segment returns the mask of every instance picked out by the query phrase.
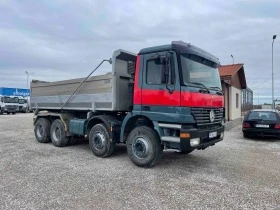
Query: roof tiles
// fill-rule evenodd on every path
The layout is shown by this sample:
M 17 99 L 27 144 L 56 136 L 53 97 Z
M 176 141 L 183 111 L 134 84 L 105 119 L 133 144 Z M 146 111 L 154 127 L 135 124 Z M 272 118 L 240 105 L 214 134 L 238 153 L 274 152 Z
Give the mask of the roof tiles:
M 233 64 L 231 65 L 224 65 L 219 67 L 219 72 L 220 76 L 232 76 L 236 74 L 243 66 L 243 64 Z

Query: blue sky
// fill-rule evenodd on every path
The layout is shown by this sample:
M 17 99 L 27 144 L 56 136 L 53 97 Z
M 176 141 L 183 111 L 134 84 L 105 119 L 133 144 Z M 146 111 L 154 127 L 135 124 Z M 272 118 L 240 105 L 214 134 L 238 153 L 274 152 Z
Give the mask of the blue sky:
M 271 102 L 271 52 L 272 36 L 278 34 L 274 47 L 275 98 L 280 98 L 280 1 L 273 0 L 269 1 L 249 0 L 245 1 L 199 1 L 175 0 L 171 2 L 167 1 L 120 1 L 62 0 L 58 1 L 48 0 L 17 0 L 0 0 L 0 86 L 15 87 L 22 88 L 26 87 L 26 78 L 25 71 L 34 72 L 30 79 L 35 79 L 52 81 L 86 76 L 102 59 L 109 58 L 114 50 L 120 48 L 137 53 L 141 48 L 169 43 L 173 40 L 184 40 L 205 49 L 218 57 L 222 64 L 232 64 L 231 53 L 234 57 L 235 63 L 244 63 L 245 72 L 248 86 L 255 92 L 255 103 Z M 102 74 L 110 69 L 110 65 L 106 65 L 96 74 Z

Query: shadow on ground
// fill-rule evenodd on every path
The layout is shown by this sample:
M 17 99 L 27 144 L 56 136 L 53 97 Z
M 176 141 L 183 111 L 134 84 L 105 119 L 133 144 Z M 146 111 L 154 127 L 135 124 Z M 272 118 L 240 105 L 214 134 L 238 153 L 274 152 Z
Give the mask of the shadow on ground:
M 243 138 L 250 141 L 267 142 L 279 142 L 280 144 L 280 140 L 278 138 L 269 136 L 255 136 L 253 137 Z

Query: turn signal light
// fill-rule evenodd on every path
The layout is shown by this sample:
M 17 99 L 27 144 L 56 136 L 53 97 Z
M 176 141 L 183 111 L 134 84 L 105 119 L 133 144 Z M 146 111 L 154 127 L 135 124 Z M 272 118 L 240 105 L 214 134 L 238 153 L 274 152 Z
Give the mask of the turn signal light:
M 243 123 L 243 128 L 250 128 L 250 124 L 248 123 Z
M 180 138 L 190 138 L 190 134 L 188 133 L 180 133 Z
M 276 124 L 274 128 L 276 129 L 280 129 L 280 124 Z

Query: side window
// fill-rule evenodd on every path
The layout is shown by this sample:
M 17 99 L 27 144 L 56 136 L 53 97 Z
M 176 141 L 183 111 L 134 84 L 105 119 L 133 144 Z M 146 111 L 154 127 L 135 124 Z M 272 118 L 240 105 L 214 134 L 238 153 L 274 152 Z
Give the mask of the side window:
M 146 84 L 153 85 L 158 85 L 162 84 L 162 64 L 161 64 L 158 62 L 156 62 L 156 59 L 152 59 L 154 60 L 149 60 L 147 61 L 146 70 Z

